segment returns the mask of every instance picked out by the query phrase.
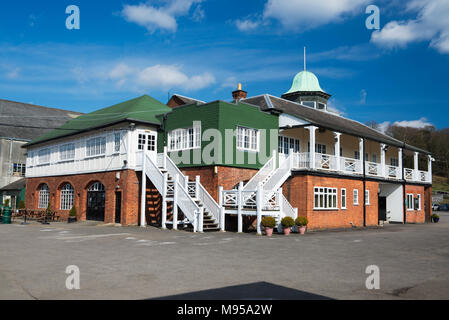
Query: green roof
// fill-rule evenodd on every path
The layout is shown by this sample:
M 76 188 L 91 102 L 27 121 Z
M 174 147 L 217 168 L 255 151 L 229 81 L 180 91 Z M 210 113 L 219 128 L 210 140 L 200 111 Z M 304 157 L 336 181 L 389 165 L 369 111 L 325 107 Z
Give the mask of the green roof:
M 293 83 L 291 89 L 286 93 L 301 92 L 325 92 L 321 89 L 318 78 L 312 73 L 308 71 L 302 71 L 296 75 L 293 81 Z
M 149 123 L 158 125 L 162 124 L 156 116 L 171 111 L 170 107 L 147 95 L 140 97 L 127 101 L 87 114 L 80 116 L 75 119 L 69 121 L 57 129 L 51 131 L 33 140 L 29 145 L 45 142 L 51 140 L 68 136 L 124 121 L 132 121 Z

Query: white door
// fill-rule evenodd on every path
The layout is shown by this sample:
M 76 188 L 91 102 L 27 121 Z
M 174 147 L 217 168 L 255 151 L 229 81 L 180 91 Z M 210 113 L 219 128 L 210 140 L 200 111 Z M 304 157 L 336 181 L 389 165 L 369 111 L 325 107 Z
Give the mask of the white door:
M 138 151 L 139 153 L 145 150 L 150 156 L 155 162 L 157 159 L 157 132 L 151 131 L 139 130 L 138 135 Z

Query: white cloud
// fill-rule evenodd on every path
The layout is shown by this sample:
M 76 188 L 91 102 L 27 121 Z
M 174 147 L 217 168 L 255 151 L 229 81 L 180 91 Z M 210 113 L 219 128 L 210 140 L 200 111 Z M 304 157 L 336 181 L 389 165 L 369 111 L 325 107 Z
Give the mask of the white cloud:
M 282 25 L 288 29 L 301 29 L 303 30 L 310 29 L 333 22 L 338 22 L 342 20 L 347 16 L 351 15 L 357 12 L 363 13 L 362 7 L 370 1 L 366 0 L 285 0 L 270 0 L 265 4 L 264 15 L 265 19 L 277 19 Z
M 372 34 L 371 42 L 383 47 L 389 48 L 404 47 L 413 42 L 426 41 L 430 41 L 430 46 L 442 53 L 449 53 L 449 18 L 449 1 L 445 0 L 414 0 L 406 5 L 406 11 L 412 13 L 416 13 L 416 18 L 402 21 L 392 21 L 386 24 L 383 29 Z
M 7 74 L 7 78 L 11 79 L 15 79 L 19 78 L 21 69 L 20 68 L 16 68 L 14 69 Z
M 383 122 L 378 124 L 378 131 L 385 133 L 390 126 L 391 126 L 391 122 L 387 121 Z
M 361 104 L 366 104 L 367 98 L 367 91 L 364 89 L 362 89 L 360 93 L 360 98 L 361 96 L 360 103 Z
M 253 21 L 249 19 L 239 19 L 235 21 L 235 23 L 236 27 L 241 31 L 246 32 L 251 31 L 257 29 L 260 25 L 260 21 Z
M 124 63 L 121 63 L 117 65 L 109 72 L 109 77 L 114 80 L 121 79 L 128 76 L 129 74 L 133 72 L 133 68 Z
M 429 122 L 428 121 L 426 118 L 422 118 L 418 120 L 404 121 L 397 121 L 392 124 L 395 126 L 405 127 L 418 128 L 424 128 L 428 126 L 433 126 L 433 124 Z
M 205 73 L 198 75 L 189 76 L 182 72 L 178 66 L 172 65 L 153 65 L 155 66 L 148 67 L 140 71 L 136 79 L 136 83 L 144 89 L 157 88 L 171 89 L 174 88 L 181 88 L 187 90 L 201 90 L 216 82 L 215 77 L 209 73 Z
M 201 2 L 204 0 L 167 0 L 165 5 L 158 7 L 150 5 L 150 2 L 137 5 L 124 5 L 122 12 L 123 17 L 128 21 L 135 23 L 146 28 L 150 33 L 160 29 L 171 32 L 177 32 L 178 24 L 176 18 L 183 16 L 188 15 L 193 5 Z M 199 20 L 204 18 L 204 11 L 198 6 L 194 12 L 193 17 L 194 20 Z

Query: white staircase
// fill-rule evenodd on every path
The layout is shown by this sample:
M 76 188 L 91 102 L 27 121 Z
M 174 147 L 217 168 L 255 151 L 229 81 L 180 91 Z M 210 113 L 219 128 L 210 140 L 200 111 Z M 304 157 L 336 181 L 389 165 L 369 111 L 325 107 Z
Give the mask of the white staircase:
M 241 182 L 237 190 L 226 190 L 220 189 L 220 206 L 222 206 L 226 214 L 237 214 L 238 218 L 238 231 L 242 233 L 242 215 L 257 216 L 257 230 L 260 235 L 261 231 L 260 223 L 262 216 L 271 216 L 275 217 L 278 224 L 278 229 L 281 230 L 280 220 L 284 217 L 289 216 L 295 219 L 298 215 L 297 209 L 293 208 L 283 194 L 281 187 L 291 175 L 293 164 L 294 155 L 291 151 L 291 155 L 284 159 L 280 156 L 280 164 L 278 169 L 276 165 L 276 152 L 272 157 L 245 186 Z
M 147 153 L 143 152 L 143 163 L 142 167 L 143 177 L 147 176 L 162 196 L 162 228 L 166 229 L 168 225 L 172 225 L 173 230 L 177 230 L 179 226 L 186 228 L 191 228 L 194 232 L 215 231 L 224 230 L 224 217 L 222 221 L 222 210 L 200 182 L 200 178 L 197 176 L 194 182 L 189 181 L 189 177 L 184 175 L 168 156 L 166 151 L 162 154 L 158 154 L 156 160 Z M 142 179 L 142 195 L 141 212 L 146 213 L 146 179 Z M 172 217 L 171 221 L 167 221 L 167 208 L 169 203 L 172 203 Z M 141 226 L 146 226 L 146 215 L 141 213 Z M 179 221 L 179 209 L 185 217 Z

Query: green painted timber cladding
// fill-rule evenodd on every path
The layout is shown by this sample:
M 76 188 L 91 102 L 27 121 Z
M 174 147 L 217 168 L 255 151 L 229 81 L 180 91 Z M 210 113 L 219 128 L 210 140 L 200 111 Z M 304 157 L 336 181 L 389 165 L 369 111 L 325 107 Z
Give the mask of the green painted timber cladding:
M 217 101 L 202 105 L 193 105 L 176 108 L 166 116 L 166 120 L 164 124 L 164 133 L 160 135 L 159 145 L 160 147 L 159 152 L 162 152 L 163 146 L 166 145 L 168 131 L 169 132 L 176 129 L 193 127 L 193 121 L 201 121 L 202 139 L 204 139 L 205 135 L 209 129 L 217 129 L 223 139 L 220 160 L 212 164 L 204 162 L 202 157 L 201 163 L 194 163 L 194 152 L 199 152 L 199 150 L 192 150 L 185 152 L 172 153 L 170 157 L 174 157 L 186 159 L 188 163 L 179 164 L 179 167 L 192 167 L 212 165 L 218 165 L 256 169 L 260 169 L 264 163 L 270 156 L 273 149 L 277 150 L 278 136 L 278 116 L 273 114 L 263 112 L 257 107 L 241 103 L 237 104 L 229 103 L 221 101 Z M 241 126 L 260 130 L 259 152 L 264 153 L 266 157 L 260 158 L 254 152 L 240 151 L 236 149 L 236 139 L 235 134 L 232 138 L 232 157 L 226 147 L 225 139 L 226 135 L 226 130 L 230 129 L 236 132 L 237 126 Z M 201 153 L 210 144 L 210 141 L 202 141 L 201 146 Z M 274 131 L 273 141 L 270 140 L 270 130 Z M 260 131 L 266 129 L 266 135 Z M 219 156 L 212 151 L 213 156 Z

